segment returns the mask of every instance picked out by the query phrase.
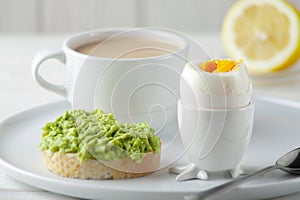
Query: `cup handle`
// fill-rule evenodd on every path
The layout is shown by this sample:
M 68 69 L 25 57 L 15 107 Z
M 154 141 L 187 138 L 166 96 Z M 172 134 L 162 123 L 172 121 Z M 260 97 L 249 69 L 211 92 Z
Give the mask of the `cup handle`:
M 59 61 L 64 64 L 65 64 L 66 61 L 64 52 L 60 49 L 61 50 L 53 49 L 48 49 L 50 50 L 45 50 L 38 53 L 35 57 L 32 64 L 32 72 L 34 80 L 42 87 L 48 90 L 58 94 L 64 97 L 68 96 L 67 95 L 66 88 L 64 85 L 59 85 L 53 84 L 47 81 L 40 75 L 39 70 L 42 65 L 46 60 L 51 59 L 55 59 Z

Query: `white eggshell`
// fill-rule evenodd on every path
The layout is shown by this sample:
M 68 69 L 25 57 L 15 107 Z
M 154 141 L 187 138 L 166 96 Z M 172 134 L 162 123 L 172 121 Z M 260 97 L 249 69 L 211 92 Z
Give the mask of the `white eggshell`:
M 203 70 L 198 67 L 203 61 L 195 61 L 186 64 L 181 75 L 180 84 L 180 89 L 181 101 L 183 105 L 193 108 L 216 109 L 238 108 L 246 106 L 250 103 L 252 94 L 252 83 L 247 72 L 246 67 L 244 63 L 239 64 L 239 70 L 232 71 L 223 73 L 213 73 L 207 72 Z

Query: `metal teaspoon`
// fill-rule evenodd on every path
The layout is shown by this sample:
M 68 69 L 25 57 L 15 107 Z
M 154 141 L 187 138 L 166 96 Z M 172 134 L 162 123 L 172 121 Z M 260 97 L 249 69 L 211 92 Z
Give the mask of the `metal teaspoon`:
M 196 194 L 189 195 L 185 197 L 185 200 L 210 200 L 218 197 L 226 192 L 228 192 L 242 184 L 256 177 L 264 174 L 273 170 L 278 169 L 282 170 L 288 173 L 296 175 L 300 175 L 300 147 L 289 152 L 283 156 L 279 159 L 276 161 L 275 165 L 267 167 L 263 169 L 248 175 L 231 181 L 221 185 Z

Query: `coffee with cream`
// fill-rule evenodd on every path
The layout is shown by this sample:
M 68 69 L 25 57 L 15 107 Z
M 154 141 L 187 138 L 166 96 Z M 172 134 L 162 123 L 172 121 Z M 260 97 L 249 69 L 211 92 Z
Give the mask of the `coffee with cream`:
M 44 51 L 40 53 L 34 58 L 33 65 L 33 72 L 34 78 L 41 87 L 65 97 L 68 102 L 72 105 L 72 109 L 91 110 L 98 108 L 108 113 L 113 113 L 117 119 L 126 123 L 141 122 L 148 122 L 159 133 L 171 133 L 164 138 L 173 138 L 173 133 L 177 133 L 177 120 L 176 116 L 179 93 L 179 86 L 180 74 L 187 61 L 197 54 L 198 59 L 202 51 L 194 51 L 190 53 L 190 43 L 197 48 L 189 39 L 182 35 L 170 30 L 148 27 L 146 28 L 121 28 L 93 30 L 88 32 L 80 33 L 64 41 L 62 49 Z M 67 71 L 64 84 L 55 84 L 48 81 L 40 74 L 43 64 L 51 59 L 55 59 L 65 64 Z
M 105 40 L 84 44 L 74 49 L 81 53 L 96 57 L 117 58 L 145 58 L 159 56 L 166 54 L 173 53 L 179 50 L 181 48 L 176 44 L 172 44 L 168 41 L 165 41 L 161 39 L 148 38 L 140 37 L 119 37 L 115 38 L 109 38 Z

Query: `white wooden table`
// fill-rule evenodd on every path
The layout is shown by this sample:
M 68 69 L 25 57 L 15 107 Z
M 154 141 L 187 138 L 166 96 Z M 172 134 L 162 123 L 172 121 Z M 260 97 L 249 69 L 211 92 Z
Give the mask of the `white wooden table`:
M 52 102 L 62 98 L 42 89 L 33 81 L 31 73 L 31 60 L 38 51 L 49 48 L 60 48 L 64 39 L 72 34 L 48 35 L 0 35 L 0 121 L 10 115 L 35 106 Z M 0 200 L 5 199 L 20 199 L 24 200 L 28 199 L 32 200 L 37 199 L 73 199 L 48 192 L 23 184 L 8 177 L 4 171 L 0 167 Z M 284 83 L 278 84 L 274 84 L 256 85 L 254 91 L 257 95 L 261 94 L 293 100 L 300 101 L 300 75 L 297 80 L 289 80 Z M 219 34 L 188 34 L 196 41 L 200 43 L 214 57 L 224 57 L 225 53 L 222 47 L 221 40 Z M 54 82 L 62 82 L 65 73 L 56 73 L 64 71 L 64 67 L 54 61 L 48 61 L 43 68 L 42 73 Z M 300 199 L 300 193 L 276 199 L 280 200 L 296 200 Z

